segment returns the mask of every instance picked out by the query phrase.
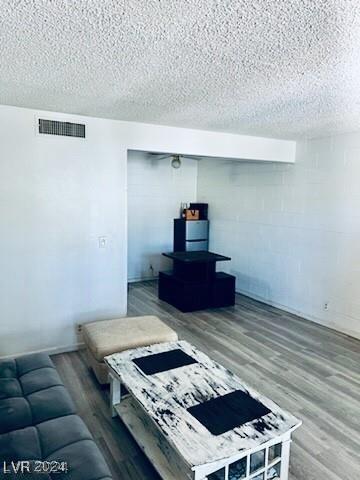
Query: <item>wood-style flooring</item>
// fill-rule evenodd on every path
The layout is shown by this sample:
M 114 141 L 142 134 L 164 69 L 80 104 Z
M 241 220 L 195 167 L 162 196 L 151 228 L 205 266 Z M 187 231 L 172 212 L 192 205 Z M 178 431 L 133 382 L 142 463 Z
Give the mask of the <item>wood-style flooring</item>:
M 290 472 L 289 480 L 360 480 L 360 341 L 243 296 L 237 295 L 235 307 L 184 314 L 167 304 L 157 299 L 157 282 L 143 282 L 130 285 L 128 315 L 156 314 L 178 332 L 180 338 L 190 342 L 233 371 L 252 387 L 270 398 L 302 420 L 303 424 L 294 434 L 291 449 Z M 100 388 L 95 378 L 88 368 L 82 351 L 57 355 L 52 357 L 85 422 L 94 436 L 108 463 L 115 480 L 160 480 L 157 474 L 119 419 L 112 419 L 109 413 L 107 388 Z

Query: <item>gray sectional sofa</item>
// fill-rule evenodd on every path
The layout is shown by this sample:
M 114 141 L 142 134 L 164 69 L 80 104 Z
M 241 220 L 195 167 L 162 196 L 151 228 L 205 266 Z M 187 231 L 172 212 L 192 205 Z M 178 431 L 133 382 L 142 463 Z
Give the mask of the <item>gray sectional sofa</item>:
M 74 405 L 57 372 L 49 356 L 42 354 L 35 354 L 10 360 L 0 360 L 0 478 L 19 478 L 19 474 L 12 474 L 12 461 L 16 466 L 18 461 L 30 461 L 30 474 L 22 475 L 26 478 L 69 480 L 111 480 L 111 475 L 103 457 L 86 426 L 76 413 Z M 52 468 L 54 473 L 35 473 L 34 469 L 43 470 Z M 10 472 L 4 472 L 4 468 L 8 468 Z M 38 460 L 48 462 L 43 464 Z

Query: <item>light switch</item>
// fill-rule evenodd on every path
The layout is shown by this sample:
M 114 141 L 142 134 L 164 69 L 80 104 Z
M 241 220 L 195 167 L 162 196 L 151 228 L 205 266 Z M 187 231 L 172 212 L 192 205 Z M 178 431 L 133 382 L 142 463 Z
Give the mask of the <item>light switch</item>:
M 99 244 L 99 248 L 106 248 L 107 238 L 104 236 L 100 236 L 102 237 L 98 237 Z

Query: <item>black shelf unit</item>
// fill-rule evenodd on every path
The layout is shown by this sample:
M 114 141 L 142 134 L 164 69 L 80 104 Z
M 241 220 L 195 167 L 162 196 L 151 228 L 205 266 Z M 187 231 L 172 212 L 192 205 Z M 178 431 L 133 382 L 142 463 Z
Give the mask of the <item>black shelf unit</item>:
M 209 252 L 172 252 L 163 254 L 173 260 L 173 270 L 164 272 L 159 272 L 159 298 L 174 306 L 183 312 L 187 312 L 210 308 L 217 308 L 231 306 L 235 304 L 235 277 L 223 272 L 216 272 L 216 261 L 230 260 L 231 258 Z

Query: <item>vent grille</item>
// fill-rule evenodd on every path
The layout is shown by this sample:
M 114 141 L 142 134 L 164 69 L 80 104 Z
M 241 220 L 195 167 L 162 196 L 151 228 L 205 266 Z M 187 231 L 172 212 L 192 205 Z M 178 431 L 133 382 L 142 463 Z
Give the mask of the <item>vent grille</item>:
M 74 137 L 85 138 L 85 124 L 79 124 L 67 122 L 55 121 L 51 120 L 39 119 L 39 133 L 42 134 L 54 135 Z

